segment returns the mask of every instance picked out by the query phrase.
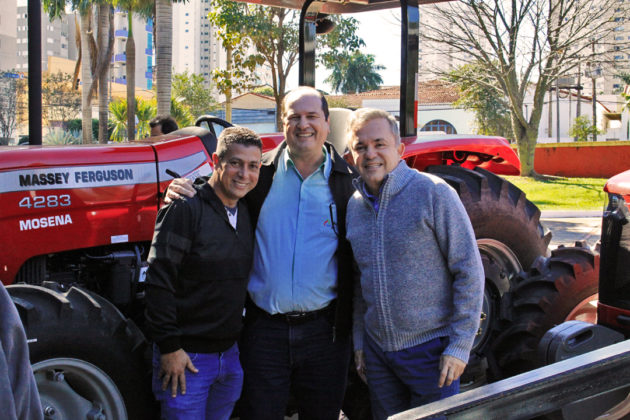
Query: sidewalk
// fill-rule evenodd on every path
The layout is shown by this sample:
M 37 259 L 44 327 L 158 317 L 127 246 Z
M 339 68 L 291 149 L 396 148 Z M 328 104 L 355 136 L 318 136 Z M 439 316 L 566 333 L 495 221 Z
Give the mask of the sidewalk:
M 584 240 L 593 249 L 601 234 L 601 219 L 603 210 L 583 211 L 561 210 L 559 211 L 543 211 L 541 214 L 541 224 L 552 232 L 552 239 L 550 245 L 550 249 L 555 249 L 559 245 L 573 246 L 576 241 Z

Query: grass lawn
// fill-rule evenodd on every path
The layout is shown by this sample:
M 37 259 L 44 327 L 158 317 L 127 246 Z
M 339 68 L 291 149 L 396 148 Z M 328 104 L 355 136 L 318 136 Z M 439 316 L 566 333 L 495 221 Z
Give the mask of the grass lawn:
M 601 178 L 574 178 L 552 177 L 542 180 L 517 176 L 503 176 L 509 181 L 526 193 L 527 198 L 538 206 L 542 210 L 602 210 L 605 200 L 605 195 L 603 188 L 607 179 Z

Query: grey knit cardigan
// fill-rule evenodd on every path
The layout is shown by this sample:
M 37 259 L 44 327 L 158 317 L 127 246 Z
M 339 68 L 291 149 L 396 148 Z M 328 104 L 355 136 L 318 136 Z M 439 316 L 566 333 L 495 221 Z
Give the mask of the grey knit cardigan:
M 378 214 L 363 193 L 363 182 L 359 179 L 355 180 L 356 191 L 348 203 L 347 232 L 360 273 L 360 285 L 355 296 L 353 337 L 355 350 L 363 349 L 363 336 L 366 332 L 384 351 L 396 351 L 412 347 L 438 337 L 449 336 L 450 342 L 443 353 L 467 362 L 474 338 L 479 326 L 484 284 L 484 273 L 473 230 L 466 212 L 455 190 L 438 177 L 409 168 L 402 160 L 387 177 L 381 188 Z

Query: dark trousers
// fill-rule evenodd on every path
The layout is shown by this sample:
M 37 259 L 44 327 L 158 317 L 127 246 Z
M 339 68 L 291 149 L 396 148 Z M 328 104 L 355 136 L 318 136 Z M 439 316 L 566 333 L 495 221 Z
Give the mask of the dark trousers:
M 437 387 L 440 374 L 439 365 L 440 358 L 449 341 L 447 337 L 437 338 L 413 347 L 398 351 L 384 351 L 365 333 L 364 347 L 368 385 L 373 416 L 374 420 L 383 420 L 392 415 L 457 394 L 459 390 L 459 380 L 455 381 L 449 386 Z
M 332 321 L 326 316 L 298 323 L 289 323 L 285 320 L 252 314 L 249 309 L 241 340 L 241 361 L 245 374 L 240 415 L 243 420 L 282 420 L 284 416 L 291 389 L 297 400 L 299 420 L 338 420 L 346 385 L 351 350 L 349 337 L 333 339 Z

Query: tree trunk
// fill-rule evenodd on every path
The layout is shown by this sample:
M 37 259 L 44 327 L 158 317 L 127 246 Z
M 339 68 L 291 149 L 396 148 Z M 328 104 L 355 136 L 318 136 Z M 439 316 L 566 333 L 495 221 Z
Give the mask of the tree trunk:
M 536 176 L 537 174 L 534 169 L 534 157 L 537 141 L 537 130 L 534 130 L 529 127 L 522 125 L 516 118 L 512 117 L 513 130 L 517 144 L 518 153 L 521 165 L 520 175 L 529 177 Z
M 232 123 L 232 89 L 228 88 L 225 94 L 226 98 L 225 99 L 225 121 Z M 227 72 L 232 79 L 232 54 L 233 48 L 230 46 L 226 46 L 226 54 Z
M 156 0 L 156 65 L 157 75 L 156 79 L 157 89 L 157 115 L 170 115 L 171 97 L 172 47 L 172 5 L 171 0 Z
M 135 116 L 136 112 L 135 95 L 135 67 L 136 63 L 135 50 L 135 43 L 132 30 L 132 11 L 127 11 L 128 23 L 128 37 L 126 43 L 126 84 L 127 106 L 127 137 L 129 141 L 133 141 L 135 138 Z
M 91 11 L 87 10 L 81 16 L 81 39 L 82 61 L 81 71 L 82 101 L 82 143 L 87 144 L 92 143 L 92 111 L 90 97 L 90 88 L 92 84 L 91 55 L 89 49 L 89 34 L 91 30 Z
M 109 62 L 111 53 L 109 50 L 109 36 L 112 29 L 110 26 L 112 22 L 110 18 L 111 12 L 110 4 L 100 4 L 98 10 L 98 35 L 99 61 L 104 61 L 98 75 L 98 89 L 99 119 L 99 125 L 98 142 L 104 144 L 108 142 L 108 132 L 107 128 L 108 122 L 108 101 L 109 97 L 108 92 L 109 66 Z

